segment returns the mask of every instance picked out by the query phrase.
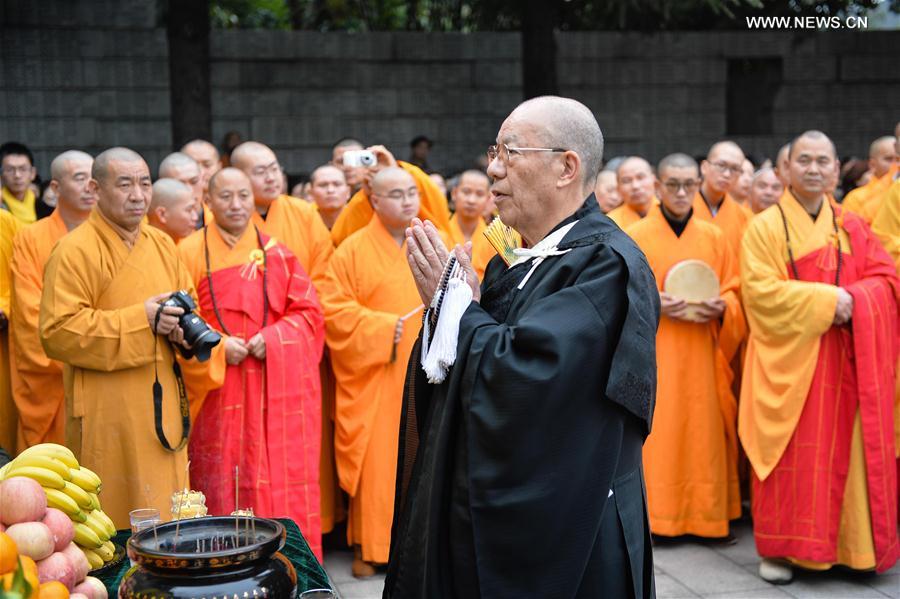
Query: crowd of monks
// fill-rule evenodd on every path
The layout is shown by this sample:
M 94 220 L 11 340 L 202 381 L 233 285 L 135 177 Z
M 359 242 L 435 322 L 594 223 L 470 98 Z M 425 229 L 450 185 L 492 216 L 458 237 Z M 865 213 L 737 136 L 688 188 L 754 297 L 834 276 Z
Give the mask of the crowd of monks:
M 168 515 L 172 491 L 185 487 L 201 490 L 215 515 L 251 506 L 257 515 L 293 518 L 320 559 L 322 535 L 346 520 L 347 542 L 354 548 L 353 575 L 369 577 L 389 558 L 403 386 L 424 310 L 407 262 L 405 231 L 414 217 L 433 222 L 447 247 L 471 243 L 473 266 L 481 278 L 496 252 L 483 233 L 495 214 L 488 175 L 475 167 L 452 178 L 448 195 L 422 168 L 395 158 L 387 148 L 346 138 L 334 146 L 331 159 L 312 171 L 305 198 L 287 196 L 286 177 L 274 151 L 250 140 L 232 149 L 226 165 L 213 144 L 196 139 L 161 161 L 155 180 L 145 159 L 128 148 L 112 148 L 95 157 L 73 149 L 56 156 L 49 171 L 56 207 L 43 219 L 32 187 L 35 169 L 29 148 L 17 143 L 3 144 L 0 222 L 0 447 L 13 454 L 43 441 L 66 444 L 104 480 L 103 507 L 122 529 L 131 509 L 153 507 Z M 820 131 L 805 132 L 782 147 L 773 163 L 753 164 L 735 142 L 719 141 L 699 161 L 683 153 L 669 154 L 655 167 L 639 155 L 612 160 L 596 179 L 597 204 L 642 249 L 657 280 L 662 316 L 656 339 L 658 385 L 655 416 L 643 455 L 652 534 L 723 538 L 749 500 L 764 579 L 788 583 L 794 565 L 818 570 L 839 564 L 862 570 L 886 571 L 900 556 L 897 534 L 897 459 L 900 443 L 898 299 L 900 295 L 900 123 L 893 135 L 874 141 L 869 152 L 870 181 L 853 191 L 837 189 L 840 164 L 832 141 Z M 686 301 L 664 285 L 671 268 L 689 260 L 699 260 L 715 273 L 719 293 L 703 301 Z M 199 316 L 223 338 L 205 353 L 180 324 L 185 310 L 165 302 L 177 290 L 187 291 Z M 375 154 L 375 167 L 346 166 L 343 153 L 365 149 Z

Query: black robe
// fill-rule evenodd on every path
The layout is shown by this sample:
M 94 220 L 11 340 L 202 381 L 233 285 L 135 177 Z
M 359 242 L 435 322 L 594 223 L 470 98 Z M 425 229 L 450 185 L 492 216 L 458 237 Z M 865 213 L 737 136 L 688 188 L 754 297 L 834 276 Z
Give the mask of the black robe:
M 429 385 L 420 364 L 421 338 L 412 352 L 404 396 L 392 545 L 384 592 L 387 599 L 453 599 L 652 597 L 654 593 L 652 558 L 641 462 L 641 447 L 651 425 L 656 383 L 655 337 L 659 316 L 659 299 L 654 277 L 640 249 L 600 210 L 592 194 L 578 211 L 556 227 L 580 219 L 557 246 L 571 252 L 544 260 L 521 290 L 516 289 L 531 267 L 531 261 L 508 269 L 498 257 L 492 260 L 485 275 L 481 302 L 471 304 L 461 320 L 456 362 L 442 385 Z

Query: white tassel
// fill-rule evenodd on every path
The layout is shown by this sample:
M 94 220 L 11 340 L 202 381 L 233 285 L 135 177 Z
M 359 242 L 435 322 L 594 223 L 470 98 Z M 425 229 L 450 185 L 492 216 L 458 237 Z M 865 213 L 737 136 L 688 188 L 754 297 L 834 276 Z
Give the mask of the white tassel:
M 423 356 L 422 365 L 429 382 L 433 384 L 441 384 L 445 379 L 449 369 L 455 362 L 460 322 L 462 316 L 471 303 L 473 295 L 471 288 L 465 279 L 458 276 L 452 276 L 443 295 L 443 300 L 433 339 L 428 347 L 423 342 Z M 423 338 L 427 340 L 427 326 Z

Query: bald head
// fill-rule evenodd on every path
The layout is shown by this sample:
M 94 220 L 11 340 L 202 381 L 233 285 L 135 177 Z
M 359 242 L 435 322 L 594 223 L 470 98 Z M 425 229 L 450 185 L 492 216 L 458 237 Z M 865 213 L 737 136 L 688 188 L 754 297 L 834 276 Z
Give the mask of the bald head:
M 825 194 L 832 191 L 839 172 L 835 146 L 830 138 L 820 131 L 810 130 L 799 135 L 791 142 L 789 170 L 790 174 L 789 186 L 796 197 L 810 207 L 823 200 Z
M 70 150 L 62 153 L 55 157 L 50 166 L 51 178 L 58 181 L 65 177 L 70 171 L 73 163 L 87 164 L 89 174 L 94 159 L 87 153 L 77 150 Z
M 799 141 L 808 141 L 826 143 L 829 145 L 831 152 L 831 156 L 836 159 L 837 155 L 836 148 L 832 140 L 824 133 L 818 130 L 808 130 L 795 137 L 789 144 L 788 156 L 789 160 L 793 161 L 795 157 L 795 150 Z
M 607 213 L 622 204 L 622 200 L 618 190 L 616 173 L 610 170 L 603 170 L 598 175 L 594 191 L 596 197 L 602 213 Z
M 191 189 L 185 184 L 173 178 L 160 178 L 152 185 L 152 198 L 150 206 L 151 212 L 160 207 L 170 208 L 174 205 L 184 201 L 186 196 L 189 200 L 191 196 Z
M 752 179 L 749 198 L 749 206 L 754 214 L 759 213 L 778 202 L 784 190 L 784 185 L 773 168 L 767 167 L 755 172 Z
M 644 158 L 637 156 L 631 156 L 622 161 L 616 172 L 618 189 L 624 203 L 643 216 L 648 212 L 652 204 L 655 193 L 655 184 L 656 180 L 651 165 Z
M 210 178 L 221 166 L 219 153 L 215 146 L 209 142 L 201 139 L 196 139 L 187 143 L 181 148 L 181 152 L 189 156 L 199 165 L 201 172 L 201 181 L 204 191 Z
M 197 212 L 192 190 L 189 186 L 173 178 L 160 178 L 152 185 L 152 198 L 147 216 L 148 222 L 154 227 L 167 233 L 176 243 L 189 235 L 195 230 L 197 219 Z
M 581 162 L 581 187 L 586 191 L 592 190 L 597 176 L 601 169 L 604 143 L 602 133 L 595 117 L 588 107 L 573 99 L 554 96 L 542 96 L 522 102 L 507 119 L 521 119 L 527 121 L 535 131 L 543 147 L 567 149 L 578 154 Z
M 217 193 L 221 183 L 230 182 L 246 182 L 249 186 L 250 180 L 248 176 L 241 170 L 235 167 L 226 167 L 216 172 L 210 179 L 208 189 L 211 196 Z
M 892 136 L 883 136 L 874 141 L 870 146 L 869 153 L 869 166 L 876 178 L 879 178 L 887 174 L 897 159 L 896 142 L 896 138 Z
M 403 169 L 399 167 L 387 167 L 376 173 L 372 180 L 372 193 L 382 195 L 392 188 L 401 185 L 405 188 L 415 187 L 415 181 L 411 175 Z
M 737 183 L 742 171 L 742 165 L 745 159 L 744 153 L 736 143 L 727 140 L 715 143 L 710 148 L 705 159 L 701 164 L 701 172 L 703 180 L 701 191 L 708 202 L 718 205 L 726 193 Z
M 664 179 L 666 170 L 670 168 L 692 168 L 697 169 L 699 168 L 697 163 L 693 158 L 686 154 L 682 153 L 673 153 L 663 158 L 658 165 L 657 170 L 658 175 L 661 180 Z
M 318 167 L 311 172 L 309 180 L 311 185 L 315 185 L 317 179 L 320 175 L 324 177 L 335 177 L 345 181 L 343 171 L 337 167 L 331 164 L 326 164 Z
M 185 170 L 196 171 L 199 175 L 199 166 L 195 160 L 185 153 L 179 152 L 174 152 L 165 157 L 161 162 L 158 169 L 158 178 L 171 178 L 180 179 L 179 174 Z
M 131 163 L 141 163 L 146 166 L 146 163 L 141 155 L 131 149 L 123 147 L 113 147 L 103 152 L 95 158 L 92 167 L 92 178 L 101 185 L 105 184 L 110 174 L 110 163 L 114 162 L 130 164 Z
M 418 188 L 412 176 L 403 169 L 398 167 L 387 167 L 375 174 L 372 180 L 371 187 L 372 191 L 370 198 L 373 208 L 379 219 L 397 241 L 402 244 L 403 232 L 413 218 L 418 214 L 420 202 Z
M 451 191 L 458 221 L 475 227 L 480 220 L 488 202 L 490 182 L 488 177 L 480 170 L 471 169 L 465 171 L 458 177 L 458 181 Z
M 268 206 L 281 195 L 284 182 L 283 173 L 274 152 L 266 145 L 253 141 L 248 141 L 237 146 L 233 151 L 230 159 L 231 165 L 241 170 L 249 177 L 257 206 Z
M 784 185 L 787 185 L 789 181 L 789 158 L 790 142 L 782 146 L 778 151 L 775 163 L 775 172 Z

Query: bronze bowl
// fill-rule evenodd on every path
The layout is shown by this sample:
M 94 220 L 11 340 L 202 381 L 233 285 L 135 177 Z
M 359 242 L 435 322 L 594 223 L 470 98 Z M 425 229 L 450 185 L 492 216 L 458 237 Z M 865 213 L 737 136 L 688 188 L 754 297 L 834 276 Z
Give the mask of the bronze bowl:
M 130 538 L 127 544 L 127 554 L 135 565 L 123 576 L 118 595 L 122 599 L 197 599 L 292 598 L 296 596 L 297 576 L 294 567 L 279 551 L 284 545 L 286 536 L 284 525 L 274 520 L 252 517 L 206 517 L 172 522 L 141 531 Z

